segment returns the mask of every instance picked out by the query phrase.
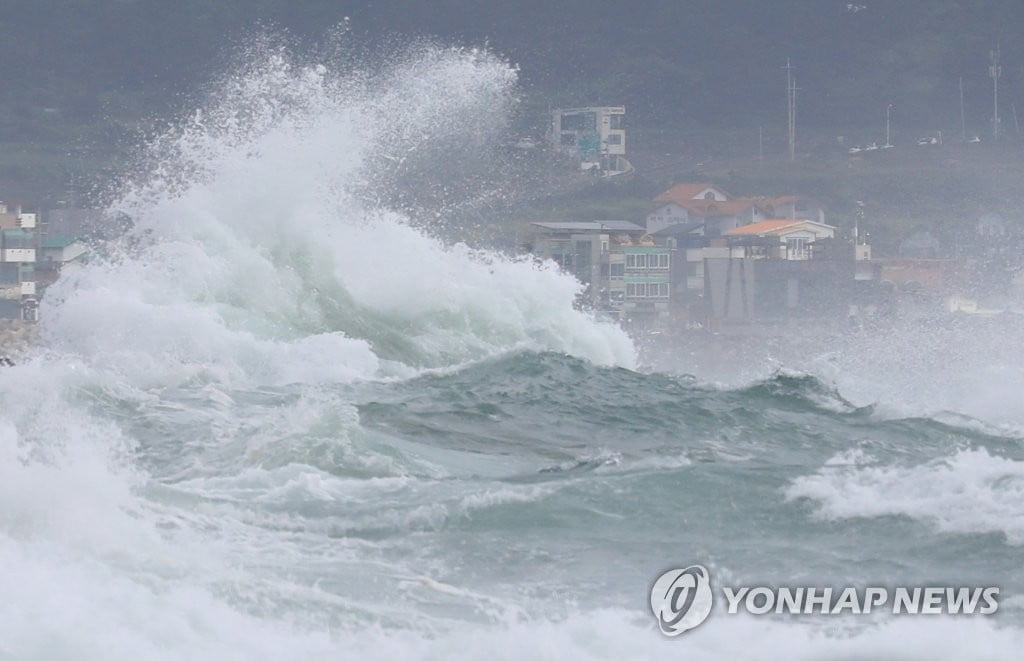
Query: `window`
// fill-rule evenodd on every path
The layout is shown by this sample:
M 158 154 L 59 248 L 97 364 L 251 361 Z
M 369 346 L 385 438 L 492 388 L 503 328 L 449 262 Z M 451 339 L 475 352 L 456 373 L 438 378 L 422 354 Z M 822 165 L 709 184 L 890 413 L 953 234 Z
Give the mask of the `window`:
M 19 283 L 19 271 L 17 263 L 0 263 L 0 283 L 5 284 Z
M 616 130 L 624 128 L 624 115 L 620 114 L 609 115 L 609 127 Z
M 636 255 L 630 254 L 625 256 L 625 264 L 626 268 L 636 268 Z
M 3 245 L 4 249 L 32 249 L 36 247 L 35 235 L 29 231 L 17 229 L 3 231 Z
M 610 273 L 611 277 L 624 277 L 624 265 L 621 263 L 611 263 L 610 266 Z
M 639 254 L 635 256 L 636 262 L 636 268 L 642 269 L 647 267 L 646 254 Z
M 659 283 L 658 287 L 659 291 L 659 296 L 665 298 L 669 296 L 669 283 Z
M 786 239 L 787 257 L 790 259 L 806 259 L 808 255 L 808 239 L 804 238 L 791 238 Z
M 621 134 L 611 134 L 607 136 L 606 143 L 610 145 L 620 145 L 622 141 L 622 137 Z
M 659 268 L 664 269 L 669 268 L 669 255 L 662 253 L 663 254 L 650 255 L 649 260 L 649 268 Z
M 636 297 L 636 285 L 633 283 L 626 283 L 626 297 Z

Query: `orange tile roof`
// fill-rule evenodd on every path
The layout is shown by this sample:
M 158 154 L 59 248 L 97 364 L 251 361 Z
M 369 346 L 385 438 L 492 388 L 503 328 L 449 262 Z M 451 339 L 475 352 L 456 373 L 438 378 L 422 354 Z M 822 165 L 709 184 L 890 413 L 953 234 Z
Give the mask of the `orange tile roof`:
M 789 219 L 771 219 L 731 229 L 725 232 L 726 235 L 752 235 L 773 234 L 778 232 L 783 229 L 793 225 L 801 224 L 808 221 Z
M 662 202 L 666 203 L 673 202 L 680 204 L 687 202 L 698 201 L 693 198 L 709 188 L 713 188 L 722 193 L 728 198 L 732 196 L 727 191 L 713 184 L 705 182 L 690 183 L 681 183 L 675 185 L 655 198 L 655 202 Z

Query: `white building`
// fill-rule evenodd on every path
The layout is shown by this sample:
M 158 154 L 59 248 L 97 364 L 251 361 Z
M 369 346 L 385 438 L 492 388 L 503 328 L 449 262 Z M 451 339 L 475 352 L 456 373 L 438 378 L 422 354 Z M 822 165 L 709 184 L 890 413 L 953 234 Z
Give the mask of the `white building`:
M 733 197 L 722 189 L 711 184 L 698 182 L 676 184 L 655 198 L 654 203 L 658 206 L 646 217 L 647 232 L 654 233 L 675 224 L 703 221 L 705 217 L 704 206 L 711 203 L 720 203 L 730 201 Z
M 586 222 L 535 222 L 528 224 L 529 239 L 523 247 L 540 258 L 553 260 L 565 271 L 572 274 L 586 287 L 583 296 L 588 306 L 617 317 L 639 323 L 646 323 L 669 317 L 672 290 L 671 272 L 674 249 L 655 243 L 642 226 L 628 221 L 607 220 Z
M 811 246 L 817 240 L 835 237 L 836 227 L 808 220 L 778 219 L 771 219 L 727 230 L 724 234 L 728 239 L 739 239 L 748 238 L 762 240 L 747 247 L 745 256 L 792 260 L 805 260 L 811 258 Z
M 37 243 L 35 233 L 29 229 L 12 228 L 0 230 L 0 318 L 26 319 L 26 310 L 31 310 L 34 316 L 36 290 L 35 265 L 37 252 L 36 247 Z M 16 219 L 24 214 L 5 214 L 0 211 L 0 217 L 14 215 Z M 10 218 L 0 218 L 8 222 Z
M 581 169 L 607 175 L 621 174 L 632 170 L 631 164 L 623 157 L 626 153 L 625 108 L 621 106 L 608 107 L 586 107 L 555 110 L 552 115 L 552 147 L 557 152 L 579 159 Z

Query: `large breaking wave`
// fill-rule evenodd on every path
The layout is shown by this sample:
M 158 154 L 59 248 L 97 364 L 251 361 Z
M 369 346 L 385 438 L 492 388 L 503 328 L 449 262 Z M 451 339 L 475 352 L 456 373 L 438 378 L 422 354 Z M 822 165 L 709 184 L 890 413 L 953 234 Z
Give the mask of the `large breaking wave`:
M 442 181 L 485 146 L 499 141 L 513 98 L 515 71 L 499 59 L 480 51 L 418 46 L 372 75 L 334 72 L 322 63 L 302 64 L 284 50 L 265 46 L 217 87 L 209 104 L 187 122 L 151 141 L 142 172 L 129 180 L 114 209 L 135 219 L 135 227 L 111 256 L 59 282 L 43 309 L 51 347 L 96 358 L 145 379 L 201 371 L 216 378 L 246 377 L 265 383 L 367 378 L 419 368 L 448 366 L 515 349 L 553 350 L 577 355 L 601 364 L 633 365 L 633 347 L 623 332 L 572 309 L 578 283 L 553 268 L 456 243 L 449 246 L 383 202 L 402 174 L 415 167 L 420 175 Z
M 662 375 L 609 367 L 634 367 L 634 349 L 627 335 L 572 308 L 578 284 L 553 268 L 442 240 L 429 221 L 446 222 L 445 205 L 458 197 L 449 189 L 505 131 L 507 110 L 514 103 L 515 70 L 486 52 L 418 45 L 370 71 L 305 61 L 275 46 L 259 45 L 211 90 L 210 101 L 186 121 L 151 140 L 112 209 L 129 214 L 134 229 L 79 270 L 67 272 L 43 301 L 44 345 L 0 379 L 0 654 L 16 658 L 663 658 L 670 645 L 697 658 L 747 657 L 902 656 L 908 643 L 921 656 L 1010 656 L 1021 644 L 1020 629 L 983 620 L 901 620 L 842 632 L 813 623 L 713 619 L 684 642 L 661 640 L 643 608 L 648 582 L 668 561 L 712 560 L 786 577 L 810 572 L 824 581 L 850 565 L 843 525 L 865 517 L 861 531 L 922 520 L 945 534 L 1002 533 L 989 575 L 1017 556 L 1020 490 L 1017 438 L 986 435 L 930 421 L 878 419 L 812 377 L 784 373 L 747 388 L 724 390 Z M 890 577 L 924 563 L 903 527 L 866 541 L 853 561 Z M 824 466 L 851 446 L 866 445 L 881 463 L 912 455 L 913 466 Z M 440 203 L 429 214 L 412 214 L 416 188 Z M 999 447 L 999 452 L 953 449 L 949 443 Z M 876 557 L 869 542 L 891 549 L 890 563 Z M 920 572 L 947 565 L 940 554 Z M 952 498 L 943 490 L 948 483 L 967 494 Z

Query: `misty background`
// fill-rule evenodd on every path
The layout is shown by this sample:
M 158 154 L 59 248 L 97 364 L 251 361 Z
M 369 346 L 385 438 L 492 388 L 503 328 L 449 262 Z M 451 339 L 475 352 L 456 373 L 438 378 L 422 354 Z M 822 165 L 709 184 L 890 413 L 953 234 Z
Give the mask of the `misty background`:
M 790 190 L 822 197 L 840 225 L 853 223 L 854 200 L 868 198 L 868 226 L 877 219 L 876 233 L 894 240 L 928 218 L 1009 214 L 1021 205 L 1014 185 L 1019 179 L 1019 138 L 1013 114 L 1024 99 L 1024 51 L 1014 37 L 1024 29 L 1024 3 L 1008 0 L 983 2 L 959 0 L 841 1 L 775 0 L 613 2 L 582 0 L 482 3 L 465 0 L 357 2 L 336 0 L 8 0 L 0 6 L 2 96 L 0 100 L 0 186 L 6 197 L 83 206 L 100 203 L 105 183 L 123 168 L 134 144 L 200 105 L 212 82 L 255 34 L 271 32 L 298 52 L 315 52 L 340 34 L 350 56 L 370 61 L 417 39 L 488 48 L 519 68 L 520 96 L 509 131 L 509 144 L 523 137 L 542 140 L 552 107 L 591 104 L 626 105 L 631 157 L 638 175 L 614 191 L 543 190 L 498 215 L 635 218 L 666 184 L 692 177 L 712 178 L 745 194 Z M 894 142 L 903 147 L 937 131 L 961 139 L 959 85 L 963 78 L 967 134 L 991 135 L 992 87 L 988 72 L 990 51 L 998 43 L 1001 49 L 1000 97 L 1004 143 L 952 158 L 891 157 L 885 167 L 852 168 L 836 145 L 840 134 L 851 144 L 884 138 L 885 109 L 891 105 Z M 729 160 L 759 153 L 778 156 L 785 150 L 786 101 L 784 64 L 788 58 L 797 70 L 799 164 L 754 168 Z M 475 209 L 479 216 L 498 213 L 492 204 Z

